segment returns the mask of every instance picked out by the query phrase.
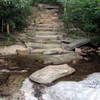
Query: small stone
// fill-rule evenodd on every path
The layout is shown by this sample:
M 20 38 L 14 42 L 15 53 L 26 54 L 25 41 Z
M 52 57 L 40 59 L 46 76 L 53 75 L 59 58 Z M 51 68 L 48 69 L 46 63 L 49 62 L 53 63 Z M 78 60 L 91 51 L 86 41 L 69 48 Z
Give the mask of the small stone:
M 98 47 L 98 50 L 100 50 L 100 47 Z
M 79 48 L 75 48 L 75 52 L 81 54 L 82 52 L 83 51 Z

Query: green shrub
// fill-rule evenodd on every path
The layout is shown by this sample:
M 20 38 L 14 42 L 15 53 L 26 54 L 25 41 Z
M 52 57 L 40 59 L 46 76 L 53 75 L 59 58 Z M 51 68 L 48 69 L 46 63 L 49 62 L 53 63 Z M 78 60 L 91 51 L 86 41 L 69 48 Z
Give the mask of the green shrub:
M 100 0 L 58 0 L 58 3 L 59 1 L 61 5 L 63 5 L 64 10 L 63 14 L 64 12 L 64 16 L 62 16 L 62 20 L 63 19 L 65 23 L 70 24 L 69 22 L 71 22 L 83 30 L 87 32 L 95 32 L 99 33 L 100 31 Z
M 45 3 L 55 4 L 57 1 L 58 0 L 40 0 L 40 2 Z
M 85 31 L 90 32 L 100 32 L 100 28 L 99 30 L 100 24 L 100 7 L 98 6 L 96 5 L 98 4 L 88 2 L 86 3 L 84 3 L 83 6 L 79 7 L 78 7 L 74 9 L 73 10 L 71 14 L 72 22 L 73 22 L 79 27 Z
M 31 14 L 32 9 L 31 5 L 32 1 L 30 0 L 1 0 L 0 3 L 0 24 L 1 28 L 0 30 L 3 32 L 8 32 L 8 33 L 16 29 L 18 29 L 18 30 L 23 28 L 25 25 L 26 27 L 27 21 L 28 16 Z

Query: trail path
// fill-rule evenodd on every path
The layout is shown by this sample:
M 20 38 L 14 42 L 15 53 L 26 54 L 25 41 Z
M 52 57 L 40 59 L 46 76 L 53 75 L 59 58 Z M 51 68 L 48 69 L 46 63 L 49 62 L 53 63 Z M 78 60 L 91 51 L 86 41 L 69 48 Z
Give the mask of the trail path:
M 64 45 L 62 41 L 64 37 L 65 33 L 64 32 L 64 24 L 62 20 L 60 19 L 59 18 L 59 7 L 57 6 L 53 6 L 44 4 L 40 4 L 38 8 L 40 10 L 33 11 L 33 15 L 30 17 L 31 21 L 29 26 L 25 29 L 23 33 L 18 35 L 18 40 L 20 40 L 16 45 L 3 47 L 4 48 L 0 48 L 0 54 L 3 55 L 19 54 L 24 54 L 25 50 L 28 54 L 35 55 L 33 54 L 38 54 L 39 56 L 38 55 L 39 59 L 41 54 L 42 60 L 43 60 L 45 64 L 59 64 L 68 63 L 74 60 L 76 60 L 80 59 L 80 56 L 75 53 L 75 52 L 65 49 L 66 44 Z
M 28 33 L 25 37 L 25 34 L 23 34 L 24 36 L 25 44 L 27 47 L 32 49 L 32 54 L 42 54 L 44 60 L 46 64 L 50 63 L 54 64 L 58 64 L 70 62 L 70 61 L 75 60 L 81 58 L 78 55 L 71 51 L 67 51 L 64 47 L 62 42 L 64 34 L 64 27 L 63 23 L 59 17 L 59 8 L 58 6 L 44 5 L 42 4 L 38 7 L 40 7 L 40 12 L 38 16 L 35 21 L 35 30 L 32 25 L 28 28 L 28 32 L 30 28 L 31 30 L 30 34 Z M 22 37 L 22 41 L 23 40 L 23 36 L 22 35 L 20 38 Z M 33 23 L 32 21 L 31 23 Z
M 45 51 L 55 50 L 57 51 L 62 50 L 61 39 L 62 41 L 63 31 L 63 25 L 62 21 L 58 18 L 58 7 L 55 6 L 51 7 L 53 6 L 45 8 L 42 7 L 43 10 L 41 10 L 40 17 L 39 15 L 36 19 L 36 25 L 34 38 L 34 42 L 28 42 L 25 44 L 29 47 L 30 47 L 34 48 L 34 52 L 41 52 L 41 53 Z

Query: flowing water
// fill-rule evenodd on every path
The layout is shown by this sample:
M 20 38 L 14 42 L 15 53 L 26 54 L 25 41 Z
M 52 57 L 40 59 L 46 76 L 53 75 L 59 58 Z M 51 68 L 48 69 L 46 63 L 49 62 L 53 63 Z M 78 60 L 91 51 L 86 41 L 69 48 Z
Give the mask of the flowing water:
M 100 93 L 99 95 L 100 91 L 100 73 L 96 73 L 89 75 L 87 78 L 82 81 L 78 82 L 73 81 L 61 82 L 60 82 L 53 86 L 48 88 L 46 91 L 46 92 L 43 97 L 44 97 L 44 100 L 100 100 Z

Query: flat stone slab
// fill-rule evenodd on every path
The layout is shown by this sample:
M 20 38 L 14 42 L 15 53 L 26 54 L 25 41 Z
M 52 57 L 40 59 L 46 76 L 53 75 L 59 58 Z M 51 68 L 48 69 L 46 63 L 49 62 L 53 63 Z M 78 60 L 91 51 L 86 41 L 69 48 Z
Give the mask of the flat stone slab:
M 62 54 L 71 53 L 73 51 L 67 51 L 60 48 L 59 50 L 54 49 L 53 51 L 53 49 L 49 50 L 45 50 L 44 49 L 43 54 L 48 55 L 49 55 Z
M 47 24 L 40 24 L 42 23 L 36 25 L 39 27 L 49 27 L 50 28 L 55 27 L 59 27 L 63 25 L 63 23 L 57 24 L 58 23 L 54 24 L 49 24 L 45 23 Z
M 38 60 L 42 59 L 43 63 L 46 64 L 53 64 L 51 65 L 55 64 L 53 65 L 57 64 L 61 64 L 70 63 L 73 61 L 80 61 L 78 60 L 83 59 L 81 58 L 83 57 L 78 54 L 72 51 L 65 51 L 58 49 L 60 48 L 57 48 L 53 49 L 49 49 L 47 52 L 47 49 L 38 49 L 30 51 L 31 50 L 27 51 L 28 50 L 24 51 L 17 51 L 17 54 L 21 56 L 25 55 L 31 57 L 31 56 L 35 57 L 36 55 L 36 58 L 40 59 Z
M 76 53 L 72 52 L 70 52 L 66 53 L 62 54 L 64 53 L 60 54 L 50 55 L 44 55 L 44 59 L 43 57 L 44 60 L 44 63 L 47 64 L 60 64 L 69 63 L 75 60 L 76 61 L 82 59 L 82 57 Z
M 47 44 L 43 43 L 45 44 L 41 43 L 34 43 L 30 42 L 28 43 L 24 43 L 28 46 L 26 47 L 39 48 L 60 48 L 61 46 L 61 45 L 57 43 L 53 44 L 52 42 L 52 44 L 48 43 L 50 44 Z
M 45 36 L 41 34 L 42 35 L 36 35 L 36 38 L 41 39 L 41 38 L 46 39 L 55 39 L 55 40 L 59 38 L 59 37 L 63 37 L 60 35 L 45 35 Z
M 35 39 L 37 38 L 33 39 L 36 41 L 34 42 L 41 43 L 46 43 L 44 44 L 49 43 L 47 44 L 54 43 L 61 43 L 61 41 L 60 40 L 50 39 Z
M 13 45 L 11 46 L 0 47 L 0 55 L 11 55 L 16 54 L 16 50 L 23 50 L 21 51 L 28 49 L 21 45 Z
M 23 50 L 22 52 L 21 50 L 17 50 L 17 53 L 19 56 L 20 54 L 27 53 L 27 54 L 30 53 L 30 54 L 48 54 L 48 55 L 52 55 L 52 54 L 61 54 L 64 53 L 65 54 L 66 52 L 69 52 L 69 51 L 65 51 L 65 50 L 63 50 L 62 48 L 53 48 L 53 49 L 33 49 L 33 50 L 32 49 Z M 70 52 L 71 52 L 71 51 Z
M 90 42 L 90 39 L 85 39 L 87 38 L 83 39 L 79 39 L 74 41 L 69 44 L 66 44 L 65 47 L 67 50 L 72 50 L 76 48 L 84 45 Z
M 48 35 L 52 35 L 50 34 L 54 35 L 58 33 L 58 32 L 45 31 L 36 31 L 36 34 L 44 35 L 42 34 Z
M 72 74 L 74 71 L 75 73 L 75 69 L 66 64 L 62 65 L 50 65 L 40 70 L 39 70 L 32 74 L 29 78 L 33 81 L 44 84 L 50 83 L 54 81 L 59 78 Z

